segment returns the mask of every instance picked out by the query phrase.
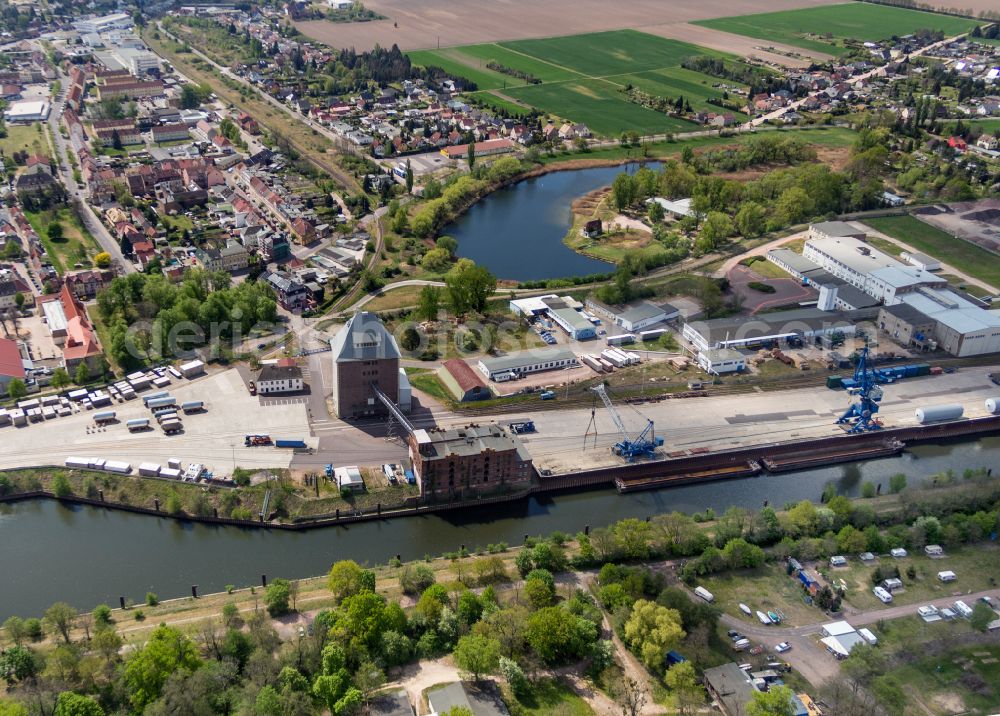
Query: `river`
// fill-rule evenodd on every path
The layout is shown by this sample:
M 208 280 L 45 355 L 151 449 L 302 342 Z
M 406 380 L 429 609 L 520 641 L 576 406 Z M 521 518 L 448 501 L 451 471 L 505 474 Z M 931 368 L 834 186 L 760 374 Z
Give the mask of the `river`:
M 587 193 L 610 184 L 621 171 L 636 171 L 638 164 L 560 171 L 521 181 L 492 193 L 479 201 L 453 223 L 443 228 L 441 233 L 455 238 L 458 242 L 458 254 L 488 268 L 497 276 L 504 279 L 527 281 L 605 273 L 612 271 L 614 265 L 576 253 L 562 242 L 572 223 L 571 202 Z M 660 163 L 653 162 L 645 165 L 652 169 L 659 169 Z
M 260 576 L 300 578 L 324 573 L 335 560 L 350 558 L 366 564 L 384 563 L 397 554 L 409 559 L 500 542 L 520 544 L 525 534 L 542 535 L 554 531 L 577 532 L 588 524 L 595 528 L 626 517 L 643 517 L 674 510 L 691 513 L 711 507 L 719 514 L 732 504 L 756 508 L 766 499 L 779 509 L 785 502 L 819 498 L 825 486 L 832 483 L 840 494 L 855 496 L 866 479 L 888 486 L 888 476 L 902 471 L 915 481 L 944 470 L 992 466 L 1000 463 L 1000 435 L 976 442 L 918 446 L 898 457 L 787 474 L 715 482 L 621 495 L 610 489 L 540 497 L 509 505 L 295 532 L 212 526 L 85 506 L 67 506 L 48 499 L 0 505 L 0 617 L 38 615 L 51 603 L 63 599 L 84 610 L 103 602 L 117 607 L 119 595 L 141 602 L 148 590 L 164 598 L 189 595 L 191 585 L 198 585 L 201 594 L 223 590 L 228 583 L 240 586 L 259 584 Z

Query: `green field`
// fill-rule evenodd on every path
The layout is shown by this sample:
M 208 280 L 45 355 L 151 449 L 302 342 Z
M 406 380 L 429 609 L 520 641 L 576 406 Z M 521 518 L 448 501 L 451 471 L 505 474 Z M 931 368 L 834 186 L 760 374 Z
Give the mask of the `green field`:
M 697 129 L 697 125 L 680 119 L 670 117 L 645 107 L 624 100 L 617 87 L 605 80 L 585 79 L 577 82 L 531 85 L 508 90 L 504 93 L 517 100 L 533 106 L 547 113 L 586 124 L 591 131 L 599 135 L 611 136 L 627 131 L 635 131 L 641 134 L 650 134 Z
M 49 154 L 48 144 L 44 136 L 39 130 L 40 124 L 33 125 L 6 125 L 6 136 L 0 139 L 0 152 L 7 157 L 11 157 L 15 152 L 26 151 L 33 153 Z
M 862 3 L 845 4 L 695 21 L 694 24 L 736 34 L 784 43 L 805 49 L 833 54 L 844 39 L 871 41 L 886 39 L 894 35 L 905 35 L 920 29 L 942 30 L 948 37 L 969 31 L 978 24 L 972 20 L 908 9 Z
M 439 66 L 448 72 L 475 82 L 479 90 L 475 96 L 486 103 L 497 97 L 496 104 L 515 111 L 524 110 L 508 101 L 513 99 L 560 118 L 585 124 L 596 134 L 611 136 L 630 130 L 646 134 L 682 131 L 698 129 L 694 123 L 671 117 L 628 101 L 621 92 L 630 84 L 650 94 L 672 98 L 683 96 L 695 110 L 723 111 L 705 100 L 722 95 L 711 86 L 720 82 L 718 78 L 680 68 L 680 62 L 688 56 L 702 55 L 736 59 L 729 55 L 686 43 L 662 38 L 632 30 L 615 31 L 542 39 L 483 44 L 407 53 L 415 64 Z M 534 84 L 486 68 L 490 60 L 541 80 L 541 84 Z
M 914 217 L 906 216 L 867 219 L 863 222 L 879 231 L 910 245 L 919 251 L 929 255 L 995 287 L 1000 289 L 1000 257 L 971 243 L 955 237 Z

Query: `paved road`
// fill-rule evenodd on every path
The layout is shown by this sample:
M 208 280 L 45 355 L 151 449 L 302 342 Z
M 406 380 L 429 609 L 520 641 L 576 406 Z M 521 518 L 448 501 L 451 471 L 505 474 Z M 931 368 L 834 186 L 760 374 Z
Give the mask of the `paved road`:
M 133 273 L 137 270 L 133 263 L 125 258 L 121 251 L 119 242 L 112 236 L 86 200 L 85 192 L 78 187 L 72 173 L 69 155 L 73 150 L 60 132 L 60 121 L 65 101 L 65 93 L 69 85 L 69 76 L 60 73 L 60 93 L 52 99 L 52 106 L 48 120 L 57 155 L 56 163 L 60 177 L 78 208 L 78 214 L 88 231 L 95 237 L 102 249 L 108 253 L 124 273 Z

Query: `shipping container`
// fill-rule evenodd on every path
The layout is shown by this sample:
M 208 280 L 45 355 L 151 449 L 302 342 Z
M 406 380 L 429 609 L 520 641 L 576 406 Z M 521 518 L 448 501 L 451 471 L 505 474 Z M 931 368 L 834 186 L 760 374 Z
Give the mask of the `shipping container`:
M 184 412 L 188 414 L 197 412 L 201 412 L 204 408 L 204 401 L 189 401 L 181 404 L 181 408 Z
M 109 460 L 105 462 L 104 467 L 106 471 L 118 474 L 128 474 L 131 472 L 132 468 L 129 463 Z
M 159 475 L 160 477 L 172 479 L 180 479 L 181 475 L 181 470 L 174 468 L 161 468 Z
M 0 426 L 5 426 L 11 424 L 11 419 L 10 415 L 8 411 L 4 409 L 0 409 Z
M 668 329 L 651 329 L 653 330 L 640 331 L 639 334 L 640 340 L 644 342 L 649 341 L 653 341 L 668 333 Z
M 143 400 L 144 404 L 148 407 L 149 403 L 154 400 L 169 396 L 169 391 L 161 391 L 144 396 Z
M 79 389 L 68 392 L 67 397 L 71 400 L 76 401 L 80 401 L 87 397 L 88 391 L 85 389 Z
M 169 420 L 179 420 L 179 417 L 177 411 L 173 409 L 167 409 L 155 412 L 156 420 L 161 424 Z
M 598 362 L 597 358 L 591 355 L 583 355 L 580 359 L 583 364 L 589 367 L 599 373 L 605 372 L 603 366 Z
M 129 384 L 134 390 L 139 391 L 145 390 L 149 388 L 151 383 L 150 379 L 144 376 L 130 380 Z
M 161 470 L 161 466 L 159 464 L 151 463 L 140 463 L 138 470 L 139 474 L 143 476 L 158 476 Z
M 205 364 L 199 360 L 195 360 L 180 366 L 179 370 L 184 377 L 189 378 L 205 373 Z
M 621 334 L 623 335 L 607 336 L 606 341 L 606 345 L 617 345 L 630 344 L 635 342 L 635 336 L 631 334 Z
M 134 419 L 127 421 L 126 426 L 130 432 L 135 432 L 144 430 L 148 428 L 150 423 L 150 420 L 146 418 L 141 418 L 139 419 Z
M 274 443 L 275 447 L 282 448 L 297 448 L 299 449 L 307 447 L 305 441 L 301 439 L 275 439 Z
M 91 465 L 91 458 L 74 457 L 70 456 L 65 461 L 65 465 L 67 468 L 86 469 L 90 469 Z
M 104 469 L 106 462 L 106 460 L 102 458 L 90 458 L 89 463 L 89 467 L 92 469 Z
M 168 458 L 168 467 L 175 469 L 180 469 L 181 465 L 181 460 L 177 458 Z
M 25 425 L 27 421 L 25 411 L 18 409 L 8 411 L 13 425 L 18 426 Z
M 157 388 L 163 388 L 171 384 L 170 378 L 164 376 L 153 380 L 153 385 Z
M 49 395 L 41 398 L 41 406 L 50 406 L 58 404 L 60 399 L 58 395 Z
M 180 379 L 183 377 L 181 373 L 176 368 L 172 366 L 168 366 L 167 371 L 176 379 Z
M 39 407 L 41 402 L 37 399 L 30 399 L 17 402 L 17 407 L 22 410 L 25 411 L 31 410 Z
M 842 376 L 837 376 L 828 376 L 826 382 L 826 386 L 828 389 L 839 390 L 844 388 L 843 381 L 844 380 Z
M 95 423 L 99 424 L 103 424 L 113 422 L 116 420 L 116 411 L 104 411 L 93 414 L 94 419 Z

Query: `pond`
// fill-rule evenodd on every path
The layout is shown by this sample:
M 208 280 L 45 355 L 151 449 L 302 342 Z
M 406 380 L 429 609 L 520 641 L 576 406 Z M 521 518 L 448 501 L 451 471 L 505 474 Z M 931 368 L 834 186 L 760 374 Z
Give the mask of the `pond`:
M 559 171 L 522 181 L 492 193 L 475 204 L 453 223 L 444 227 L 441 232 L 458 240 L 458 256 L 469 258 L 486 267 L 499 278 L 521 281 L 542 280 L 611 272 L 615 265 L 579 254 L 566 246 L 563 241 L 572 224 L 571 206 L 573 201 L 594 190 L 611 184 L 616 176 L 623 171 L 635 172 L 639 164 Z M 657 171 L 661 164 L 653 162 L 645 165 Z

